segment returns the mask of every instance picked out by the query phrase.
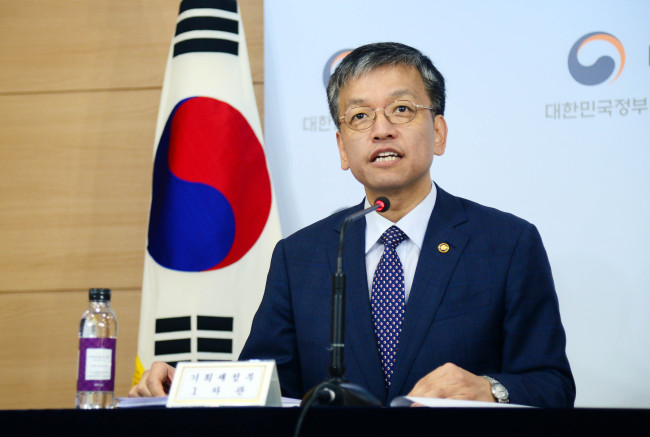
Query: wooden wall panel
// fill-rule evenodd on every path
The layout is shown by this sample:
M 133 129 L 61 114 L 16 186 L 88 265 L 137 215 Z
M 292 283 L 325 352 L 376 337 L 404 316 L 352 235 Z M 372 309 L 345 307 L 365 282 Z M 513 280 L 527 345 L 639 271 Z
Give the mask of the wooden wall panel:
M 2 372 L 0 379 L 0 409 L 74 408 L 77 374 L 78 344 L 78 332 L 81 315 L 88 305 L 88 291 L 69 292 L 0 293 L 0 332 L 2 336 L 2 346 L 0 350 L 0 368 Z M 118 335 L 116 361 L 116 396 L 126 396 L 130 387 L 134 368 L 140 305 L 140 290 L 113 290 L 112 305 L 118 319 Z
M 1 4 L 0 42 L 3 54 L 0 63 L 0 92 L 117 88 L 150 86 L 162 83 L 164 61 L 168 52 L 177 13 L 178 1 L 170 0 L 127 1 L 103 0 L 50 0 L 46 1 L 30 0 L 13 1 L 3 0 Z
M 263 84 L 264 80 L 264 51 L 263 0 L 240 0 L 239 3 L 245 34 L 253 83 L 255 84 Z M 263 101 L 258 96 L 258 105 Z M 260 112 L 263 113 L 260 106 Z
M 0 289 L 9 291 L 48 289 L 63 290 L 82 289 L 98 282 L 115 288 L 132 288 L 140 285 L 141 279 L 151 179 L 153 141 L 160 90 L 85 92 L 84 93 L 36 94 L 21 96 L 0 96 L 0 107 L 6 115 L 0 118 L 0 189 L 3 206 L 0 210 L 0 239 L 5 249 L 0 252 Z
M 160 86 L 178 12 L 179 0 L 0 0 L 0 93 L 126 88 Z M 240 8 L 247 39 L 253 82 L 263 82 L 263 31 L 262 0 L 240 1 Z

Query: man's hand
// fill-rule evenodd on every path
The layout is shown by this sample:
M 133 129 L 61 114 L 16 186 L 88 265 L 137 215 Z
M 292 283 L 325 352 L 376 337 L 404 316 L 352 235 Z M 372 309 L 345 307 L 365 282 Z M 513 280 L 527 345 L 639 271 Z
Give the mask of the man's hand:
M 144 372 L 142 377 L 137 385 L 132 387 L 128 394 L 129 397 L 142 397 L 163 396 L 167 394 L 176 369 L 166 363 L 158 361 L 153 363 L 151 369 Z
M 422 397 L 429 397 L 468 400 L 494 402 L 495 400 L 491 393 L 491 384 L 485 379 L 469 372 L 451 363 L 447 363 L 439 367 L 419 380 L 411 391 L 407 396 Z

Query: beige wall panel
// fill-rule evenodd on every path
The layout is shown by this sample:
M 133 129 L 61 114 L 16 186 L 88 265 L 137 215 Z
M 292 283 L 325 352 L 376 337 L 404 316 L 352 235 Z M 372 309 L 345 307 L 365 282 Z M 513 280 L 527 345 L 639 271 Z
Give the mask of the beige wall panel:
M 254 84 L 254 92 L 256 97 L 256 101 L 260 118 L 262 125 L 263 130 L 264 128 L 264 84 Z
M 240 0 L 239 3 L 246 40 L 252 77 L 254 83 L 264 83 L 264 39 L 263 0 Z M 258 107 L 260 101 L 258 98 Z
M 0 253 L 0 290 L 74 290 L 100 285 L 112 288 L 134 288 L 140 286 L 149 206 L 154 131 L 160 90 L 0 96 L 0 156 L 0 239 L 3 249 Z
M 0 93 L 127 88 L 161 86 L 165 65 L 174 31 L 180 0 L 0 0 Z M 263 15 L 262 0 L 250 0 L 239 2 L 245 28 L 253 78 L 255 82 L 263 82 Z
M 155 86 L 161 84 L 164 65 L 173 33 L 178 4 L 176 0 L 118 0 L 44 0 L 2 0 L 0 8 L 0 92 L 16 92 L 54 90 L 91 89 Z
M 3 339 L 0 355 L 0 368 L 2 372 L 0 379 L 0 409 L 73 408 L 76 389 L 78 348 L 78 332 L 81 315 L 88 305 L 88 291 L 70 292 L 0 293 L 0 331 Z M 113 290 L 112 305 L 118 318 L 118 334 L 116 364 L 116 396 L 126 396 L 131 384 L 135 360 L 141 294 L 139 290 Z

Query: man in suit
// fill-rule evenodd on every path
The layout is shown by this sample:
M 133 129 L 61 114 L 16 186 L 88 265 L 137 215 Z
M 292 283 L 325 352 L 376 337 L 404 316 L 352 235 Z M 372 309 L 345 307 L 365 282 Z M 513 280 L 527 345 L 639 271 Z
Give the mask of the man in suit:
M 522 219 L 448 194 L 431 181 L 430 173 L 433 157 L 444 154 L 447 136 L 444 79 L 428 58 L 415 49 L 398 43 L 378 43 L 360 47 L 345 57 L 329 81 L 328 96 L 330 111 L 338 129 L 336 136 L 343 170 L 350 170 L 366 189 L 365 207 L 382 195 L 390 199 L 391 206 L 385 214 L 373 213 L 349 225 L 343 255 L 347 278 L 345 378 L 366 388 L 384 404 L 401 395 L 492 401 L 551 407 L 573 407 L 575 386 L 565 351 L 565 338 L 549 263 L 536 227 Z M 273 254 L 265 292 L 240 359 L 275 359 L 284 396 L 298 397 L 328 377 L 331 307 L 331 278 L 336 266 L 337 246 L 344 217 L 364 207 L 363 203 L 318 222 L 279 242 Z M 132 391 L 133 395 L 158 394 L 174 373 L 171 369 L 157 364 Z

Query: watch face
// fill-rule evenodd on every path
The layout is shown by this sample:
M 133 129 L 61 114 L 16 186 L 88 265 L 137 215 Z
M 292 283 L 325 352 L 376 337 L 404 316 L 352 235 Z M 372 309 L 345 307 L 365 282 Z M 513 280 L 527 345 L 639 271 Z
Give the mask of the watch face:
M 493 395 L 498 399 L 501 400 L 507 399 L 508 395 L 508 393 L 505 387 L 501 384 L 494 384 L 492 390 Z

